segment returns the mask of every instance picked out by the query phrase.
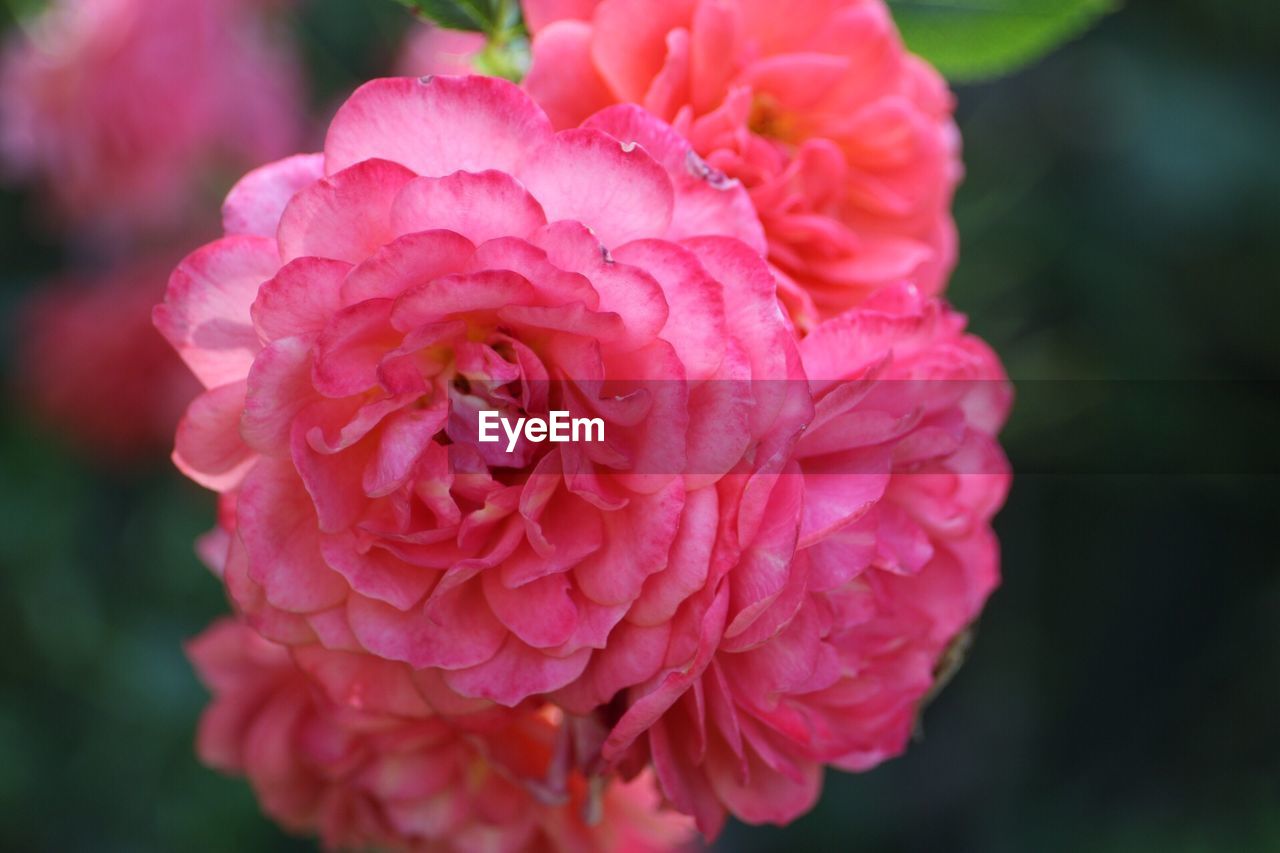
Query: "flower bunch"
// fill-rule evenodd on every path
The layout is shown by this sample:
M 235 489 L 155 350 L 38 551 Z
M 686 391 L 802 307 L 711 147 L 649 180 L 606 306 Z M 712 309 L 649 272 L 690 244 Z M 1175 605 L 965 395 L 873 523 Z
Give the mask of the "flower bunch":
M 525 87 L 480 75 L 391 78 L 367 82 L 337 110 L 320 154 L 294 156 L 249 173 L 223 206 L 224 237 L 190 254 L 175 270 L 154 321 L 204 387 L 179 426 L 173 460 L 190 478 L 220 493 L 220 523 L 199 545 L 238 613 L 193 644 L 192 656 L 216 696 L 201 726 L 201 752 L 211 764 L 248 775 L 266 810 L 289 828 L 319 832 L 329 845 L 419 849 L 665 849 L 685 842 L 691 823 L 713 838 L 728 817 L 785 824 L 814 805 L 826 766 L 862 771 L 902 751 L 948 649 L 975 619 L 1000 576 L 991 524 L 1010 479 L 996 439 L 1011 397 L 999 360 L 939 297 L 954 250 L 948 202 L 959 171 L 949 95 L 933 73 L 904 51 L 879 0 L 802 3 L 798 12 L 746 0 L 652 3 L 526 2 L 535 59 Z M 485 442 L 486 417 L 543 418 L 558 411 L 602 423 L 598 440 Z
M 47 422 L 97 459 L 122 468 L 162 455 L 180 415 L 197 390 L 194 382 L 152 326 L 149 312 L 163 290 L 174 260 L 186 253 L 212 206 L 203 200 L 223 172 L 229 180 L 248 166 L 294 151 L 302 129 L 304 109 L 297 61 L 287 44 L 272 37 L 270 9 L 252 0 L 52 0 L 7 33 L 0 51 L 0 176 L 33 192 L 33 211 L 64 240 L 74 267 L 39 287 L 21 313 L 17 386 L 23 399 Z
M 0 161 L 5 173 L 42 188 L 58 221 L 113 239 L 136 235 L 137 230 L 163 228 L 180 219 L 210 169 L 283 156 L 298 142 L 302 111 L 298 74 L 289 52 L 269 39 L 261 2 L 246 0 L 190 0 L 180 3 L 145 0 L 55 0 L 6 44 L 0 66 Z
M 475 715 L 450 723 L 439 717 L 401 714 L 327 695 L 287 651 L 230 619 L 216 623 L 191 643 L 187 652 L 215 697 L 201 721 L 197 742 L 201 760 L 222 770 L 247 775 L 259 795 L 264 810 L 289 830 L 318 832 L 328 847 L 416 850 L 426 849 L 582 851 L 613 849 L 642 853 L 672 850 L 688 838 L 686 820 L 656 811 L 656 793 L 645 777 L 593 793 L 582 774 L 558 763 L 558 725 L 552 708 L 522 710 L 502 715 Z M 344 666 L 342 652 L 322 652 L 308 660 L 307 668 Z M 555 798 L 544 783 L 552 773 L 564 773 L 566 796 Z M 587 823 L 580 815 L 592 796 L 599 817 Z

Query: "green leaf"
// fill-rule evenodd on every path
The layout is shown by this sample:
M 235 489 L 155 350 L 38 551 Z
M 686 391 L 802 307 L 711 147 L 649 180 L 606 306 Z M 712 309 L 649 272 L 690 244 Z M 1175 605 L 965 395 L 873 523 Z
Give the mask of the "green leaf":
M 1056 47 L 1082 33 L 1099 18 L 1115 9 L 1118 0 L 888 0 L 908 48 L 932 63 L 949 79 L 955 82 L 970 82 L 1007 74 L 1042 57 Z
M 450 29 L 488 33 L 493 31 L 501 3 L 496 0 L 398 0 L 404 5 L 418 12 L 423 16 L 439 26 Z
M 485 48 L 475 59 L 473 63 L 476 69 L 482 74 L 499 77 L 519 83 L 527 73 L 531 58 L 528 38 L 517 33 L 506 39 L 492 38 Z

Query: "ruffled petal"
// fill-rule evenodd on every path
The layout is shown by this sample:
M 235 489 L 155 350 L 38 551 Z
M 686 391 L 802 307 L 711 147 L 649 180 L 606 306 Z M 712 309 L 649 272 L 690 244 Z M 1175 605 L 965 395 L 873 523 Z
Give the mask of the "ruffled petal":
M 436 78 L 386 78 L 365 83 L 344 103 L 331 123 L 325 145 L 326 172 L 331 175 L 354 164 L 373 158 L 392 160 L 423 176 L 445 176 L 459 170 L 478 172 L 491 168 L 514 174 L 523 157 L 552 133 L 547 117 L 522 90 L 507 81 L 478 76 Z
M 164 302 L 153 310 L 154 323 L 207 389 L 243 380 L 262 345 L 251 321 L 250 308 L 262 283 L 271 278 L 280 266 L 274 240 L 249 236 L 234 236 L 210 243 L 188 256 L 171 274 Z
M 222 216 L 224 230 L 229 235 L 240 234 L 274 238 L 284 209 L 296 193 L 323 177 L 323 154 L 305 154 L 294 156 L 263 166 L 248 173 L 232 188 L 223 205 Z

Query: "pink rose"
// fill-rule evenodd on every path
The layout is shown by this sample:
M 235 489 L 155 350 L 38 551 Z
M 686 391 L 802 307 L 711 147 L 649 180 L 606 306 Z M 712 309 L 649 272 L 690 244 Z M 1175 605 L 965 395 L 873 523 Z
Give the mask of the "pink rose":
M 949 208 L 962 169 L 951 94 L 933 68 L 906 52 L 883 0 L 804 0 L 787 4 L 749 0 L 525 0 L 526 17 L 534 34 L 533 63 L 525 84 L 558 126 L 572 126 L 609 103 L 635 103 L 675 125 L 709 164 L 747 185 L 768 234 L 769 259 L 780 274 L 780 288 L 794 318 L 803 329 L 858 304 L 877 289 L 910 278 L 927 296 L 941 292 L 956 258 L 956 235 Z
M 294 157 L 249 173 L 224 205 L 226 237 L 191 254 L 174 273 L 155 322 L 205 386 L 178 430 L 174 461 L 193 479 L 222 494 L 219 529 L 201 544 L 249 628 L 285 647 L 308 684 L 345 712 L 419 720 L 485 737 L 521 724 L 531 707 L 558 731 L 555 759 L 521 778 L 551 785 L 578 774 L 589 788 L 653 767 L 664 798 L 714 836 L 728 812 L 750 822 L 788 822 L 815 802 L 824 766 L 862 770 L 900 751 L 946 652 L 978 613 L 999 577 L 990 520 L 1008 490 L 1008 469 L 994 438 L 1007 412 L 1010 391 L 998 361 L 939 300 L 904 282 L 880 285 L 797 341 L 764 258 L 766 239 L 744 187 L 704 161 L 676 131 L 633 104 L 614 105 L 561 132 L 522 90 L 497 79 L 441 77 L 374 81 L 358 90 L 333 119 L 323 154 Z M 483 442 L 480 426 L 493 411 L 510 420 L 561 411 L 601 420 L 602 441 L 556 444 L 511 433 L 508 446 Z
M 512 705 L 548 693 L 566 708 L 585 714 L 667 668 L 691 665 L 707 627 L 727 611 L 749 621 L 787 571 L 800 513 L 798 491 L 765 501 L 810 410 L 798 351 L 763 260 L 760 228 L 742 188 L 706 167 L 670 129 L 635 107 L 620 106 L 559 134 L 520 88 L 493 78 L 375 80 L 355 93 L 334 118 L 323 155 L 295 157 L 250 173 L 230 194 L 224 212 L 228 236 L 191 254 L 175 272 L 155 322 L 208 390 L 193 403 L 178 431 L 174 460 L 191 478 L 226 495 L 225 582 L 237 606 L 254 627 L 275 641 L 409 663 L 458 695 Z M 512 448 L 477 441 L 479 410 L 524 416 L 563 410 L 604 420 L 605 442 L 554 444 L 521 439 Z M 720 581 L 730 569 L 760 580 L 728 599 Z
M 668 670 L 626 694 L 624 714 L 602 745 L 604 763 L 625 768 L 652 762 L 664 794 L 679 810 L 696 816 L 701 832 L 714 837 L 728 812 L 749 823 L 787 823 L 817 802 L 824 764 L 860 772 L 902 751 L 950 645 L 972 624 L 998 580 L 998 549 L 989 524 L 1010 486 L 1007 464 L 994 438 L 1008 411 L 1010 391 L 996 356 L 975 337 L 963 334 L 964 319 L 906 286 L 884 290 L 860 308 L 822 324 L 800 346 L 816 401 L 815 415 L 794 453 L 799 476 L 781 480 L 774 490 L 804 481 L 804 503 L 794 563 L 754 623 L 724 618 L 703 636 L 696 667 Z M 734 571 L 724 580 L 731 599 L 742 581 L 758 585 L 759 579 Z
M 291 832 L 318 833 L 328 848 L 451 851 L 561 851 L 643 853 L 672 850 L 688 842 L 693 830 L 688 819 L 660 809 L 650 776 L 593 789 L 576 773 L 555 790 L 546 786 L 557 752 L 555 709 L 512 711 L 463 726 L 439 717 L 389 714 L 336 703 L 305 676 L 286 650 L 232 620 L 222 620 L 191 642 L 187 650 L 214 698 L 200 720 L 197 749 L 203 761 L 225 772 L 247 775 L 264 810 Z
M 78 227 L 110 231 L 126 227 L 166 225 L 182 217 L 191 192 L 201 187 L 211 166 L 242 166 L 286 153 L 295 145 L 301 121 L 299 84 L 293 62 L 276 39 L 269 43 L 259 11 L 242 0 L 190 0 L 181 3 L 150 0 L 54 0 L 50 7 L 6 45 L 0 71 L 0 160 L 12 176 L 36 183 L 49 196 L 61 218 Z
M 164 457 L 181 414 L 201 388 L 151 324 L 151 309 L 163 289 L 172 261 L 150 259 L 86 279 L 70 278 L 41 286 L 23 307 L 18 321 L 17 392 L 42 420 L 97 457 L 108 462 L 134 462 L 150 453 Z
M 476 72 L 475 60 L 487 43 L 484 34 L 446 29 L 426 24 L 419 24 L 413 28 L 406 40 L 397 64 L 398 73 L 405 76 L 416 76 L 437 74 L 450 75 L 464 75 Z

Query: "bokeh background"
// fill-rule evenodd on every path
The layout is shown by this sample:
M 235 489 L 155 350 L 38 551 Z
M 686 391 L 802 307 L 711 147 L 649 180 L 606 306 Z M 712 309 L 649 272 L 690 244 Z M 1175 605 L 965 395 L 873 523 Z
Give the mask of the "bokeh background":
M 1016 77 L 958 90 L 969 174 L 956 204 L 964 248 L 949 296 L 1003 356 L 1021 397 L 1004 439 L 1019 477 L 997 525 L 1004 547 L 1005 583 L 989 604 L 967 664 L 925 714 L 920 738 L 907 755 L 863 776 L 831 774 L 819 808 L 786 830 L 732 826 L 719 843 L 720 850 L 1001 851 L 1280 851 L 1280 413 L 1280 6 L 1269 0 L 1133 0 L 1087 35 Z M 213 499 L 170 469 L 164 449 L 124 462 L 32 411 L 20 372 L 19 341 L 29 298 L 84 259 L 48 228 L 31 191 L 0 193 L 0 328 L 5 386 L 0 445 L 0 848 L 8 850 L 308 850 L 312 843 L 286 838 L 259 814 L 246 785 L 201 768 L 191 751 L 194 722 L 205 698 L 181 652 L 181 643 L 226 609 L 221 590 L 195 557 L 191 543 L 212 522 Z M 392 3 L 309 0 L 278 9 L 278 34 L 301 48 L 316 126 L 355 84 L 391 70 L 410 19 Z M 84 407 L 131 405 L 107 390 L 81 393 Z M 214 236 L 212 221 L 191 226 L 188 247 Z M 209 212 L 233 177 L 209 186 Z

